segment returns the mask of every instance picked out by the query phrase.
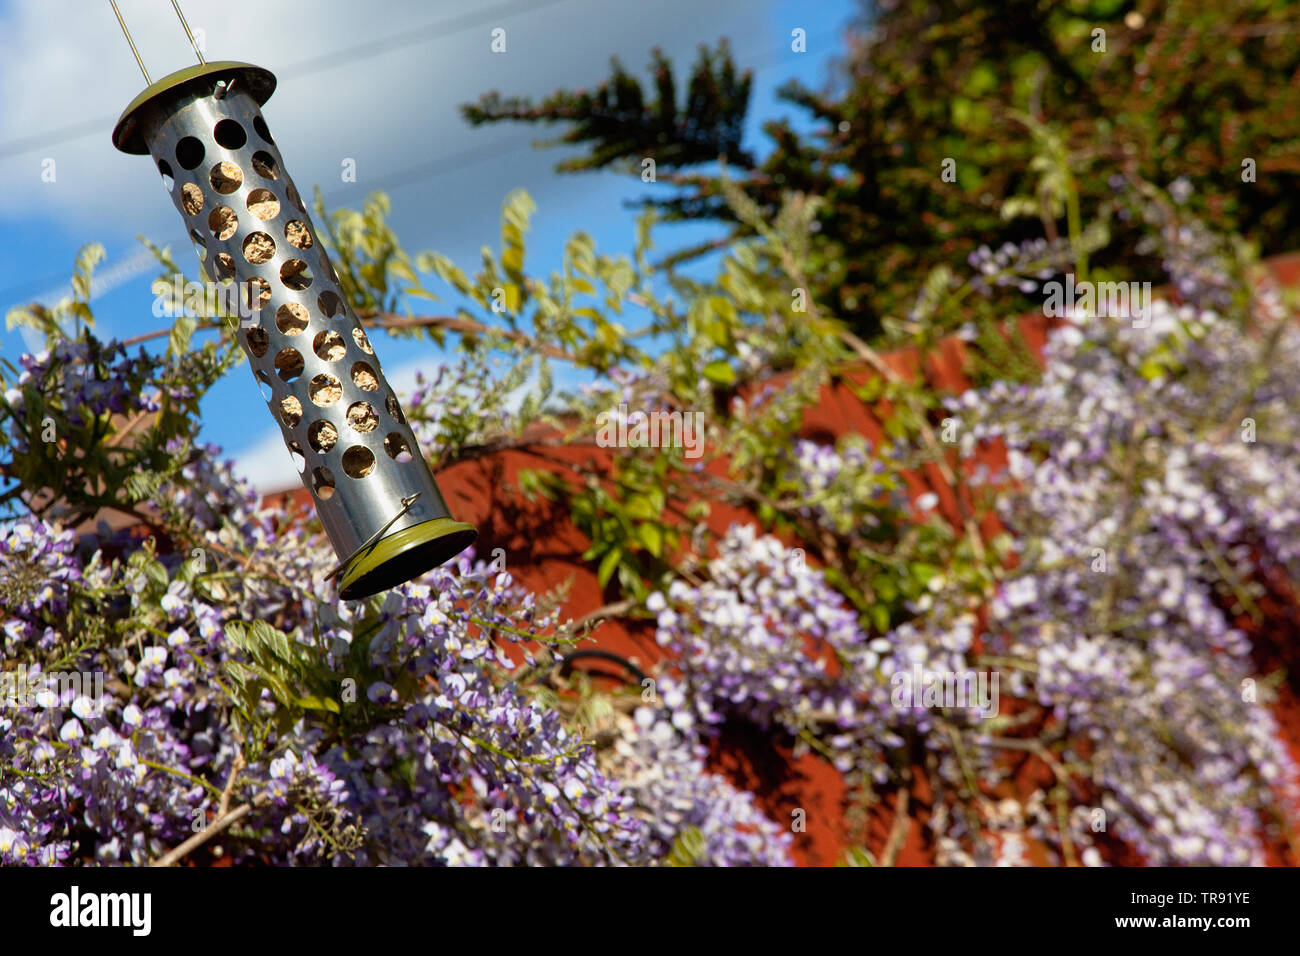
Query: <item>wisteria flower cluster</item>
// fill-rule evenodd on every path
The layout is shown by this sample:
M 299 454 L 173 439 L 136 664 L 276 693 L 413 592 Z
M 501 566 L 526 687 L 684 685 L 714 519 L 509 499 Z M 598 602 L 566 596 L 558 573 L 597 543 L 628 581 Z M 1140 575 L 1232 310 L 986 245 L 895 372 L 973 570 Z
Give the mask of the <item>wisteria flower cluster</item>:
M 767 817 L 757 805 L 753 795 L 739 790 L 705 768 L 705 747 L 677 713 L 644 706 L 618 722 L 618 733 L 608 754 L 602 755 L 602 766 L 609 766 L 634 802 L 647 828 L 646 844 L 654 859 L 671 858 L 675 849 L 685 850 L 686 861 L 695 864 L 706 861 L 721 865 L 791 866 L 792 833 Z M 659 683 L 666 701 L 684 702 L 684 691 L 668 677 Z
M 869 533 L 882 526 L 881 511 L 905 509 L 908 505 L 907 495 L 896 480 L 897 470 L 888 459 L 889 449 L 874 450 L 862 439 L 847 439 L 837 448 L 799 438 L 793 443 L 786 477 L 798 490 L 799 497 L 804 502 L 801 513 L 819 524 L 845 534 L 853 530 Z
M 1294 579 L 1300 542 L 1300 508 L 1281 491 L 1300 478 L 1296 433 L 1300 378 L 1300 334 L 1281 316 L 1256 334 L 1209 311 L 1159 302 L 1149 324 L 1077 316 L 1051 337 L 1043 380 L 1034 386 L 997 385 L 954 402 L 951 410 L 969 424 L 968 442 L 1000 438 L 1009 450 L 1008 474 L 1021 488 L 1005 496 L 1002 512 L 1016 533 L 1019 562 L 995 595 L 987 638 L 989 651 L 1007 666 L 1014 690 L 1037 700 L 1060 726 L 1061 766 L 1087 769 L 1087 788 L 1077 792 L 1106 813 L 1112 831 L 1155 863 L 1249 864 L 1261 862 L 1261 813 L 1277 813 L 1277 794 L 1294 784 L 1295 768 L 1280 740 L 1262 688 L 1257 697 L 1249 641 L 1232 619 L 1251 607 L 1257 570 L 1275 564 Z
M 736 865 L 788 859 L 780 833 L 727 783 L 702 774 L 698 755 L 650 734 L 633 734 L 641 760 L 681 753 L 638 782 L 614 778 L 601 769 L 592 746 L 511 679 L 516 667 L 501 645 L 555 629 L 554 614 L 471 553 L 380 600 L 351 603 L 330 598 L 317 579 L 330 551 L 308 527 L 266 508 L 212 446 L 196 446 L 174 433 L 165 448 L 174 468 L 132 485 L 176 546 L 166 555 L 115 534 L 77 536 L 56 522 L 29 516 L 9 525 L 0 539 L 0 593 L 5 611 L 3 661 L 23 663 L 25 678 L 54 677 L 58 692 L 0 710 L 0 863 L 134 863 L 154 862 L 226 813 L 241 809 L 243 818 L 207 851 L 240 862 L 365 864 L 662 863 L 684 832 L 707 834 L 696 863 Z M 680 817 L 646 810 L 645 801 L 662 797 L 687 807 Z M 517 644 L 527 664 L 535 653 Z
M 198 442 L 196 400 L 238 357 L 229 339 L 154 355 L 47 328 L 48 349 L 0 369 L 0 500 L 10 508 L 0 534 L 3 676 L 41 681 L 43 692 L 0 710 L 0 864 L 143 864 L 173 859 L 288 865 L 788 865 L 798 838 L 755 797 L 709 769 L 709 751 L 731 724 L 749 724 L 842 772 L 860 808 L 924 799 L 926 838 L 940 864 L 1107 863 L 1119 842 L 1153 864 L 1259 864 L 1297 774 L 1271 715 L 1269 682 L 1250 657 L 1265 582 L 1300 577 L 1300 339 L 1277 293 L 1240 288 L 1225 249 L 1165 206 L 1139 216 L 1186 305 L 1155 304 L 1137 323 L 1076 313 L 1051 333 L 1041 376 L 998 382 L 946 402 L 904 381 L 837 380 L 895 408 L 880 440 L 811 441 L 804 414 L 855 342 L 827 316 L 791 311 L 806 262 L 790 215 L 728 259 L 716 285 L 674 284 L 693 301 L 684 308 L 658 296 L 648 267 L 596 256 L 585 236 L 570 244 L 565 277 L 521 282 L 539 318 L 501 335 L 472 319 L 462 361 L 418 382 L 407 417 L 440 464 L 546 438 L 536 457 L 558 469 L 545 480 L 519 472 L 519 488 L 566 498 L 613 614 L 649 615 L 663 659 L 639 704 L 560 679 L 557 661 L 580 636 L 558 620 L 555 595 L 534 595 L 473 552 L 375 599 L 339 602 L 319 575 L 335 558 L 313 521 L 265 507 L 214 447 Z M 593 418 L 619 404 L 704 415 L 708 453 L 687 463 L 678 448 L 627 448 L 603 464 L 549 454 L 567 441 L 590 446 Z M 956 466 L 933 427 L 948 417 L 963 456 L 997 444 L 1008 464 L 978 489 L 950 480 L 958 510 L 996 497 L 1003 533 L 986 538 L 968 514 L 949 525 L 915 480 Z M 973 289 L 1035 285 L 1082 255 L 1078 237 L 975 252 Z M 915 678 L 997 677 L 1002 697 L 985 711 L 921 694 Z M 612 317 L 626 303 L 649 312 L 648 334 L 675 343 L 658 359 L 640 352 Z M 597 380 L 574 395 L 554 396 L 547 360 L 566 355 Z M 154 534 L 71 531 L 108 508 L 130 516 Z M 474 279 L 441 268 L 486 303 L 499 280 L 490 265 Z M 573 309 L 571 299 L 600 280 L 606 301 Z M 716 520 L 720 504 L 740 506 L 751 517 Z M 790 371 L 784 385 L 756 380 L 773 366 Z M 497 375 L 493 349 L 512 363 Z
M 664 694 L 674 723 L 685 731 L 705 732 L 735 717 L 796 734 L 814 725 L 830 727 L 830 745 L 839 753 L 837 763 L 843 771 L 862 764 L 878 776 L 885 771 L 879 760 L 883 748 L 901 743 L 893 729 L 899 715 L 891 709 L 889 690 L 881 675 L 881 656 L 890 646 L 864 634 L 855 613 L 818 570 L 807 565 L 801 550 L 790 549 L 773 536 L 757 534 L 751 525 L 733 525 L 719 543 L 718 554 L 708 565 L 708 579 L 696 586 L 676 579 L 665 593 L 652 594 L 646 605 L 657 614 L 657 641 L 670 652 L 680 675 Z
M 18 359 L 21 371 L 3 397 L 15 423 L 26 420 L 29 395 L 59 395 L 69 425 L 77 426 L 106 413 L 124 414 L 158 411 L 160 406 L 154 394 L 132 387 L 148 379 L 153 362 L 141 349 L 136 356 L 129 355 L 126 349 L 116 344 L 101 346 L 93 338 L 81 341 L 63 340 L 37 355 L 25 354 Z M 28 451 L 32 438 L 24 429 L 19 429 L 14 439 L 15 451 Z
M 532 367 L 525 361 L 513 362 L 506 372 L 498 374 L 493 363 L 483 356 L 463 356 L 456 364 L 441 365 L 430 378 L 421 371 L 416 372 L 415 387 L 404 406 L 406 415 L 421 446 L 443 448 L 454 451 L 463 445 L 510 427 L 518 413 L 508 409 L 511 395 L 517 393 L 528 379 Z
M 798 551 L 747 526 L 732 526 L 699 580 L 677 579 L 647 602 L 680 680 L 680 698 L 666 701 L 681 728 L 704 735 L 731 718 L 782 729 L 799 749 L 806 741 L 869 786 L 904 786 L 915 740 L 928 752 L 935 807 L 929 821 L 940 863 L 1008 865 L 1042 858 L 1100 864 L 1099 834 L 1110 834 L 1155 864 L 1258 864 L 1296 783 L 1296 768 L 1279 735 L 1247 636 L 1233 619 L 1252 614 L 1260 570 L 1278 569 L 1285 580 L 1300 575 L 1300 507 L 1286 495 L 1300 480 L 1300 337 L 1273 289 L 1256 293 L 1252 329 L 1197 306 L 1156 303 L 1146 322 L 1078 314 L 1051 335 L 1040 382 L 999 383 L 950 401 L 947 411 L 961 426 L 963 454 L 996 439 L 1008 450 L 1007 470 L 984 478 L 1001 489 L 999 515 L 1014 534 L 1014 561 L 984 602 L 973 599 L 969 583 L 936 575 L 906 621 L 873 638 L 821 570 L 809 568 Z M 980 721 L 962 709 L 891 705 L 888 689 L 918 670 L 930 674 L 996 673 L 1019 714 Z M 791 449 L 789 477 L 806 498 L 805 512 L 842 535 L 846 505 L 827 502 L 837 484 L 872 463 L 887 482 L 885 459 L 799 440 Z M 1059 786 L 1016 798 L 1006 796 L 1015 754 L 1031 754 L 1051 768 Z M 859 505 L 882 491 L 878 486 L 852 497 Z
M 1041 238 L 1024 241 L 1020 244 L 1004 243 L 995 250 L 983 244 L 967 256 L 968 264 L 977 271 L 970 281 L 975 290 L 987 296 L 994 287 L 1005 288 L 1014 287 L 1024 293 L 1034 293 L 1043 281 L 1050 279 L 1070 263 L 1072 254 L 1069 242 L 1062 239 L 1051 241 Z
M 58 615 L 66 612 L 70 586 L 81 580 L 81 568 L 74 555 L 75 535 L 67 530 L 51 532 L 42 522 L 29 518 L 14 523 L 0 539 L 0 595 L 8 612 L 3 634 L 3 648 L 7 655 L 15 653 L 37 639 L 49 646 L 56 637 L 51 629 L 38 631 L 35 623 L 43 613 Z

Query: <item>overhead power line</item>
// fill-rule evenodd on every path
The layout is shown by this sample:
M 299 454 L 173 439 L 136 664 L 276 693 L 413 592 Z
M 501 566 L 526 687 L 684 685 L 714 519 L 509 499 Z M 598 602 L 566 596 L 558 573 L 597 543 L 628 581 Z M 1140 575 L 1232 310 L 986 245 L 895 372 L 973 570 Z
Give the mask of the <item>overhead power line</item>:
M 495 143 L 474 146 L 433 160 L 396 170 L 368 180 L 365 184 L 367 189 L 397 189 L 454 172 L 486 159 L 531 145 L 531 136 L 508 144 Z M 65 271 L 40 280 L 29 281 L 0 291 L 0 305 L 10 301 L 10 297 L 22 289 L 50 287 L 67 277 Z M 785 58 L 785 51 L 761 57 L 735 58 L 741 66 L 756 73 L 762 72 Z M 322 195 L 327 201 L 355 191 L 351 188 L 333 190 Z M 809 41 L 824 39 L 839 31 L 839 27 L 810 36 Z M 169 244 L 184 244 L 182 237 L 174 237 Z M 542 6 L 552 5 L 567 0 L 552 0 Z
M 507 17 L 539 11 L 570 0 L 531 0 L 506 4 L 477 12 L 453 17 L 412 30 L 407 30 L 300 61 L 279 72 L 280 79 L 291 79 L 352 65 L 358 61 L 378 56 L 396 49 L 414 46 L 453 35 Z M 41 148 L 47 148 L 110 129 L 118 116 L 107 116 L 71 124 L 41 133 L 0 143 L 0 160 Z

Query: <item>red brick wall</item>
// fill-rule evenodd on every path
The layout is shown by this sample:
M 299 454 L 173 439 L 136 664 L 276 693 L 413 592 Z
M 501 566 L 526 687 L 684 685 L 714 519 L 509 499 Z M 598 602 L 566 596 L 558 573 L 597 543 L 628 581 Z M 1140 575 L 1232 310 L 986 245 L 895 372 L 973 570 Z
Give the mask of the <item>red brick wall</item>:
M 503 451 L 445 469 L 436 477 L 455 518 L 475 523 L 479 530 L 478 554 L 485 557 L 496 547 L 505 550 L 508 568 L 520 584 L 541 594 L 573 579 L 562 615 L 576 619 L 618 598 L 601 590 L 593 567 L 581 559 L 589 542 L 569 521 L 567 505 L 539 497 L 529 503 L 513 490 L 521 467 L 566 474 L 568 470 L 524 449 Z M 800 865 L 832 865 L 854 841 L 845 813 L 846 785 L 829 763 L 813 754 L 794 760 L 788 747 L 753 729 L 727 728 L 712 749 L 711 768 L 756 794 L 765 810 L 778 822 L 788 822 L 795 807 L 806 811 L 807 831 L 795 834 L 794 853 Z M 1274 582 L 1268 634 L 1256 633 L 1260 668 L 1287 665 L 1290 676 L 1277 711 L 1293 753 L 1300 761 L 1300 608 L 1288 582 Z M 858 399 L 853 388 L 877 373 L 865 366 L 849 368 L 823 390 L 818 403 L 807 411 L 802 435 L 829 442 L 844 433 L 859 433 L 875 443 L 883 439 L 881 422 L 890 412 L 885 403 L 872 407 Z M 596 628 L 594 645 L 632 659 L 647 672 L 661 656 L 650 626 L 612 620 Z M 901 865 L 932 864 L 934 854 L 923 838 L 930 796 L 920 784 L 907 795 L 909 824 L 897 862 Z M 959 393 L 970 385 L 963 375 L 965 343 L 953 338 L 944 342 L 924 369 L 926 379 L 937 388 Z M 908 477 L 913 495 L 934 490 L 947 519 L 957 520 L 957 507 L 951 490 L 932 467 Z M 893 823 L 898 794 L 888 794 L 870 815 L 866 833 L 869 847 L 880 849 Z M 609 464 L 611 451 L 595 447 L 544 447 L 544 455 L 600 468 Z M 1286 286 L 1300 282 L 1300 252 L 1268 261 L 1269 272 Z M 741 509 L 713 503 L 709 526 L 720 534 L 733 522 L 753 522 L 755 517 Z M 1041 315 L 1020 318 L 1020 331 L 1036 353 L 1041 353 L 1050 324 Z M 1017 783 L 1022 793 L 1051 782 L 1049 769 L 1029 759 Z M 916 353 L 904 351 L 884 356 L 893 370 L 910 377 L 918 373 Z M 1294 865 L 1299 861 L 1282 845 L 1270 848 L 1271 862 Z M 310 495 L 301 488 L 286 493 L 295 507 L 310 509 Z M 1113 863 L 1141 863 L 1119 846 L 1107 848 Z M 992 465 L 1003 456 L 991 449 L 981 459 Z M 987 515 L 982 522 L 985 531 L 995 530 L 997 520 Z M 268 497 L 268 504 L 284 501 L 279 494 Z M 1300 821 L 1300 805 L 1292 816 Z

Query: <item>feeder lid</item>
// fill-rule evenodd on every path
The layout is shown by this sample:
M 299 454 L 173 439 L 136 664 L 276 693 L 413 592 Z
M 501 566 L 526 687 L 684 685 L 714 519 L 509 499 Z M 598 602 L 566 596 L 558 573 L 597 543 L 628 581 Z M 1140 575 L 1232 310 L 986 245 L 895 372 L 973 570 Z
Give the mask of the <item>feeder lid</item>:
M 346 563 L 339 576 L 340 597 L 350 600 L 363 598 L 410 580 L 447 561 L 473 543 L 477 536 L 476 529 L 470 524 L 443 517 L 429 520 L 380 539 L 373 547 L 365 548 Z
M 140 129 L 145 107 L 155 99 L 165 93 L 181 92 L 185 88 L 211 88 L 219 79 L 234 80 L 236 89 L 242 89 L 250 94 L 260 107 L 269 99 L 276 86 L 276 79 L 270 71 L 250 64 L 237 61 L 218 61 L 189 67 L 166 76 L 153 83 L 136 97 L 125 110 L 113 130 L 112 139 L 117 149 L 130 154 L 145 154 L 149 152 Z

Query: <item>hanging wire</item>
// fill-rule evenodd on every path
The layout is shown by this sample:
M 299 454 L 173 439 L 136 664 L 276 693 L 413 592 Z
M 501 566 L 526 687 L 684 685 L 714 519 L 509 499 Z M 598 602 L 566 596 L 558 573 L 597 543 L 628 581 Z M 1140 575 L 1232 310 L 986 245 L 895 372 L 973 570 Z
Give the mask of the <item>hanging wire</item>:
M 205 59 L 188 24 L 179 4 L 178 0 L 171 0 L 172 5 L 181 23 L 201 65 L 206 65 Z
M 152 85 L 152 81 L 141 57 L 135 45 L 115 0 L 109 0 L 127 42 L 143 75 L 147 85 Z
M 416 492 L 410 495 L 401 498 L 401 508 L 387 523 L 378 530 L 347 558 L 340 562 L 329 572 L 321 577 L 320 581 L 325 581 L 334 577 L 344 570 L 350 562 L 359 557 L 368 549 L 372 551 L 374 547 L 391 526 L 407 513 L 414 502 L 421 497 L 422 492 Z

